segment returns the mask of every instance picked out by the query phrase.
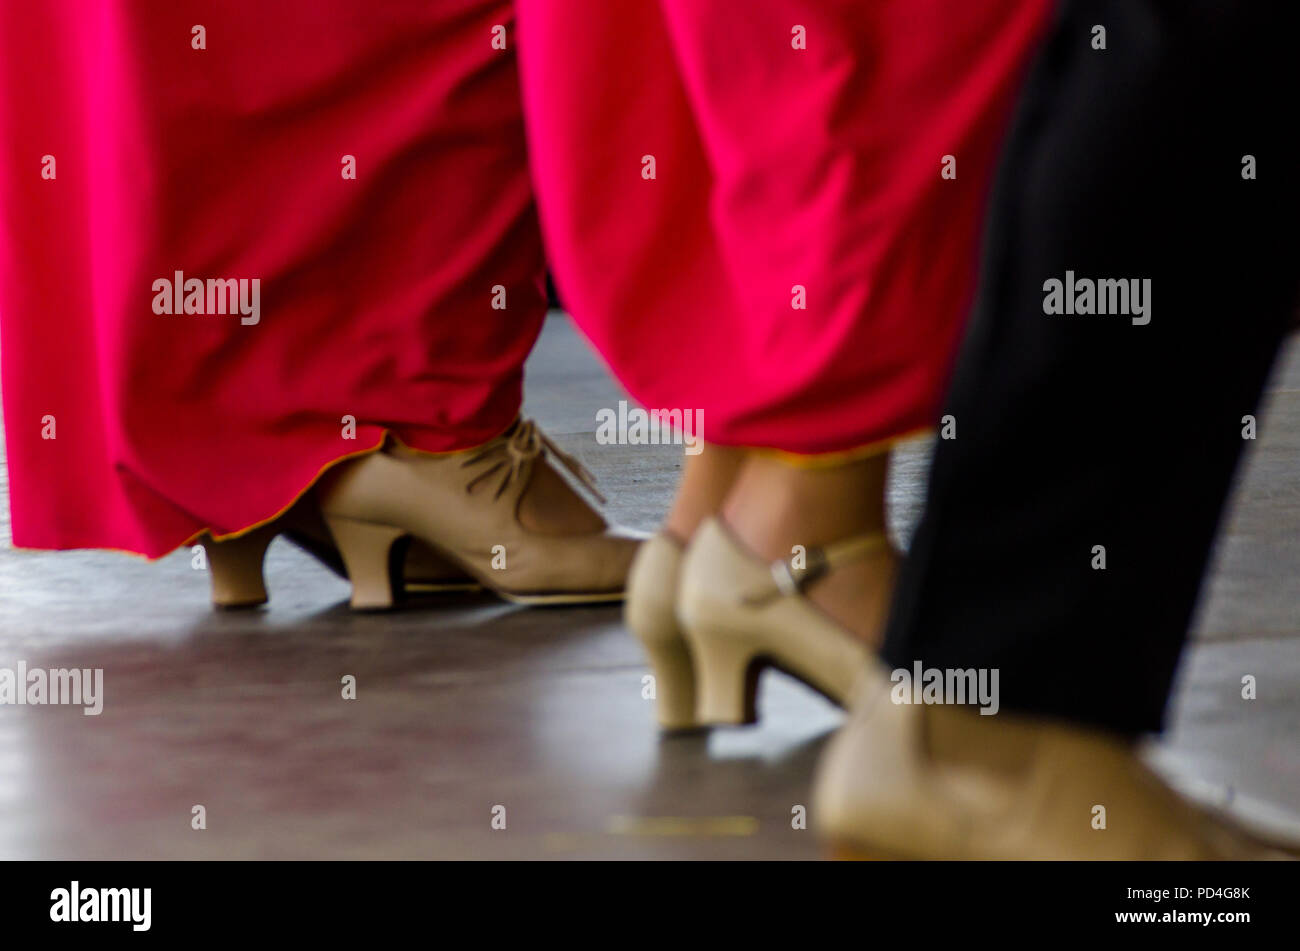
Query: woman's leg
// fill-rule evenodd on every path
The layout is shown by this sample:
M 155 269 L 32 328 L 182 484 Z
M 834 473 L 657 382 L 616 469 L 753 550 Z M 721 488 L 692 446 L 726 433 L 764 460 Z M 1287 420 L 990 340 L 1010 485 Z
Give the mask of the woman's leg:
M 669 545 L 648 579 L 679 577 L 705 599 L 724 591 L 740 605 L 778 604 L 738 588 L 778 581 L 785 593 L 801 592 L 838 623 L 815 654 L 836 683 L 817 685 L 838 699 L 846 686 L 838 672 L 854 654 L 832 643 L 847 627 L 863 641 L 875 642 L 894 569 L 894 553 L 882 542 L 885 451 L 892 441 L 934 423 L 940 389 L 973 283 L 979 225 L 991 165 L 1020 75 L 1048 12 L 1047 3 L 1024 0 L 962 6 L 933 2 L 811 4 L 779 0 L 750 4 L 740 16 L 732 4 L 675 0 L 646 4 L 535 4 L 521 7 L 522 67 L 544 229 L 551 241 L 560 287 L 579 322 L 638 401 L 654 409 L 702 408 L 710 444 L 784 452 L 800 460 L 749 452 L 740 470 L 717 466 L 736 482 L 706 554 L 690 555 L 676 576 Z M 722 478 L 686 479 L 675 505 L 669 529 L 682 540 L 719 502 Z M 678 611 L 713 629 L 724 623 L 721 606 L 695 612 L 683 587 Z M 639 613 L 661 619 L 649 627 L 671 632 L 671 611 Z M 755 617 L 734 615 L 725 623 L 736 629 L 758 627 Z M 738 648 L 717 661 L 734 666 L 746 660 Z
M 713 221 L 739 307 L 750 321 L 739 345 L 749 362 L 781 386 L 746 424 L 762 428 L 765 445 L 806 453 L 755 455 L 747 463 L 722 512 L 737 540 L 766 561 L 789 558 L 794 546 L 814 547 L 883 530 L 888 441 L 934 422 L 939 390 L 972 288 L 982 209 L 996 149 L 1017 85 L 1047 12 L 1043 3 L 1013 2 L 962 7 L 926 2 L 812 5 L 777 0 L 756 5 L 741 21 L 723 5 L 670 1 L 664 4 L 690 102 L 714 170 Z M 816 605 L 868 643 L 878 644 L 898 559 L 887 545 L 816 578 L 803 591 Z M 720 70 L 716 37 L 724 33 L 745 58 Z M 874 444 L 881 449 L 864 459 L 850 450 Z
M 691 539 L 702 522 L 718 513 L 731 490 L 749 454 L 743 450 L 708 444 L 700 454 L 685 456 L 681 479 L 671 507 L 664 521 L 664 530 L 683 544 Z
M 882 453 L 857 461 L 825 466 L 796 465 L 772 455 L 755 455 L 748 460 L 722 506 L 722 516 L 741 544 L 767 562 L 790 558 L 796 549 L 823 548 L 848 537 L 880 535 L 885 532 L 885 482 L 889 455 Z M 833 620 L 873 647 L 878 646 L 896 572 L 897 556 L 891 546 L 879 546 L 862 558 L 850 559 L 806 587 L 804 594 Z

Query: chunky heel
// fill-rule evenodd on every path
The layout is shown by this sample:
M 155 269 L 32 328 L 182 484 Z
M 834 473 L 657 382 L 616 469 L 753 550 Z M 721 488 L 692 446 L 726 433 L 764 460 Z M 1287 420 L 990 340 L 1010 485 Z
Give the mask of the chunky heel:
M 681 544 L 667 534 L 659 533 L 642 545 L 629 572 L 624 617 L 626 625 L 642 644 L 655 679 L 656 714 L 660 727 L 666 731 L 681 731 L 694 729 L 700 725 L 696 718 L 696 682 L 693 662 L 676 617 L 676 598 L 682 550 Z
M 757 719 L 756 701 L 758 678 L 763 665 L 749 644 L 725 635 L 720 636 L 695 631 L 687 633 L 698 683 L 696 716 L 705 724 L 736 725 L 753 724 Z
M 326 521 L 337 545 L 352 584 L 351 607 L 355 610 L 386 610 L 393 607 L 395 592 L 401 592 L 400 573 L 406 546 L 394 544 L 405 537 L 403 530 L 391 526 L 326 515 Z
M 264 581 L 263 563 L 266 550 L 277 533 L 273 525 L 264 525 L 238 537 L 217 541 L 207 532 L 199 539 L 206 552 L 211 584 L 211 597 L 214 608 L 235 609 L 256 607 L 267 602 L 268 596 Z
M 644 647 L 655 681 L 656 711 L 660 727 L 667 731 L 692 730 L 700 725 L 696 717 L 696 684 L 694 666 L 690 652 L 682 640 L 663 642 L 644 642 Z

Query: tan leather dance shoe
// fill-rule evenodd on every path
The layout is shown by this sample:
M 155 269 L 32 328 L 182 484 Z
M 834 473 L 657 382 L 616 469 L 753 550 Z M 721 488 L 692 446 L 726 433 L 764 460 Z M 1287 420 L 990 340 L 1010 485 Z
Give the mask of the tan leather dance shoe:
M 557 534 L 528 529 L 520 518 L 521 501 L 534 486 L 542 468 L 555 461 L 598 500 L 591 475 L 574 459 L 560 450 L 530 420 L 520 419 L 505 434 L 469 451 L 439 454 L 415 452 L 391 441 L 383 449 L 343 463 L 324 476 L 317 492 L 323 514 L 353 583 L 352 607 L 363 610 L 391 608 L 399 576 L 395 544 L 409 535 L 501 597 L 523 604 L 573 604 L 621 601 L 631 561 L 644 535 L 611 527 L 588 506 L 592 530 Z M 562 491 L 577 494 L 551 469 Z
M 888 678 L 878 669 L 863 680 L 850 718 L 823 754 L 814 788 L 812 820 L 840 857 L 930 859 L 1218 859 L 1285 858 L 1284 854 L 1225 819 L 1187 801 L 1140 761 L 1131 742 L 1094 730 L 1002 712 L 985 717 L 966 707 L 894 703 Z
M 717 517 L 702 523 L 687 551 L 681 569 L 677 614 L 693 663 L 697 702 L 695 719 L 702 724 L 742 724 L 755 722 L 758 676 L 768 666 L 783 670 L 842 706 L 849 697 L 858 674 L 867 666 L 869 647 L 811 603 L 802 593 L 808 584 L 840 564 L 888 548 L 889 542 L 883 533 L 855 537 L 821 548 L 809 548 L 797 565 L 792 558 L 768 564 L 744 549 Z

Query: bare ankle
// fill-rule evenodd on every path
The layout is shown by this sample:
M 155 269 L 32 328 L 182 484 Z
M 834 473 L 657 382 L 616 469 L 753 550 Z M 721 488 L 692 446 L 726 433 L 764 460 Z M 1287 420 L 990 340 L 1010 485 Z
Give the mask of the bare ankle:
M 885 532 L 884 494 L 888 457 L 883 455 L 840 465 L 796 466 L 777 457 L 755 457 L 744 467 L 723 507 L 721 515 L 740 542 L 762 559 L 795 558 L 799 553 L 859 536 Z M 864 557 L 842 563 L 808 586 L 805 594 L 820 610 L 871 647 L 879 646 L 897 569 L 897 555 L 887 543 Z
M 754 456 L 744 467 L 722 507 L 722 516 L 739 539 L 758 555 L 770 558 L 790 556 L 793 545 L 809 547 L 828 544 L 851 536 L 881 532 L 885 529 L 884 491 L 888 457 L 883 455 L 838 465 L 813 466 L 794 465 L 779 458 Z
M 703 452 L 685 457 L 682 479 L 672 505 L 663 525 L 664 532 L 684 543 L 690 540 L 701 523 L 718 512 L 742 467 L 747 454 L 745 450 L 705 443 Z
M 898 557 L 892 547 L 886 547 L 862 560 L 843 564 L 809 587 L 806 596 L 825 613 L 870 647 L 880 648 L 898 569 Z

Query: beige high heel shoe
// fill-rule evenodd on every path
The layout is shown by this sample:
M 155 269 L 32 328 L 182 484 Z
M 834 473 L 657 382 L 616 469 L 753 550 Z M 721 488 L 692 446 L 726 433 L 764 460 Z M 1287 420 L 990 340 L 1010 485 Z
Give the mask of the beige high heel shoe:
M 520 504 L 540 469 L 553 459 L 597 499 L 592 476 L 576 460 L 561 451 L 529 420 L 520 419 L 504 434 L 473 450 L 441 454 L 420 453 L 391 442 L 383 449 L 345 463 L 327 473 L 318 490 L 322 513 L 340 550 L 353 585 L 352 606 L 359 611 L 391 607 L 395 588 L 394 544 L 408 534 L 505 599 L 523 604 L 572 604 L 622 601 L 629 565 L 644 535 L 610 527 L 591 509 L 595 530 L 568 534 L 548 534 L 526 528 L 519 518 Z
M 630 569 L 624 614 L 627 627 L 643 644 L 655 681 L 656 709 L 659 724 L 666 731 L 688 730 L 701 726 L 695 715 L 696 699 L 696 684 L 691 656 L 676 616 L 676 607 L 680 570 L 684 552 L 682 543 L 661 531 L 643 544 Z
M 806 586 L 836 566 L 888 548 L 889 542 L 883 533 L 860 536 L 820 548 L 809 548 L 797 567 L 790 559 L 766 564 L 744 549 L 716 517 L 702 524 L 687 551 L 682 567 L 677 612 L 693 662 L 697 691 L 696 719 L 707 724 L 746 724 L 756 722 L 757 681 L 764 667 L 772 666 L 800 680 L 839 705 L 845 704 L 870 655 L 869 647 L 818 609 L 801 594 Z
M 275 537 L 282 535 L 307 552 L 344 580 L 348 579 L 346 568 L 321 514 L 313 492 L 309 491 L 288 511 L 276 520 L 237 537 L 217 541 L 208 532 L 199 537 L 207 556 L 213 606 L 222 609 L 236 609 L 256 607 L 269 601 L 263 568 L 266 550 Z M 432 594 L 475 591 L 482 589 L 477 582 L 423 544 L 408 539 L 402 565 L 402 593 Z
M 1142 860 L 1288 858 L 1282 850 L 1300 849 L 1300 842 L 1268 842 L 1229 818 L 1200 807 L 1183 798 L 1140 761 L 1133 744 L 1115 736 L 1058 721 L 1030 718 L 1004 710 L 990 717 L 957 706 L 894 703 L 891 682 L 877 664 L 862 678 L 850 717 L 823 754 L 814 784 L 812 816 L 820 834 L 832 844 L 836 857 L 855 859 L 939 859 L 962 860 L 1054 859 Z

